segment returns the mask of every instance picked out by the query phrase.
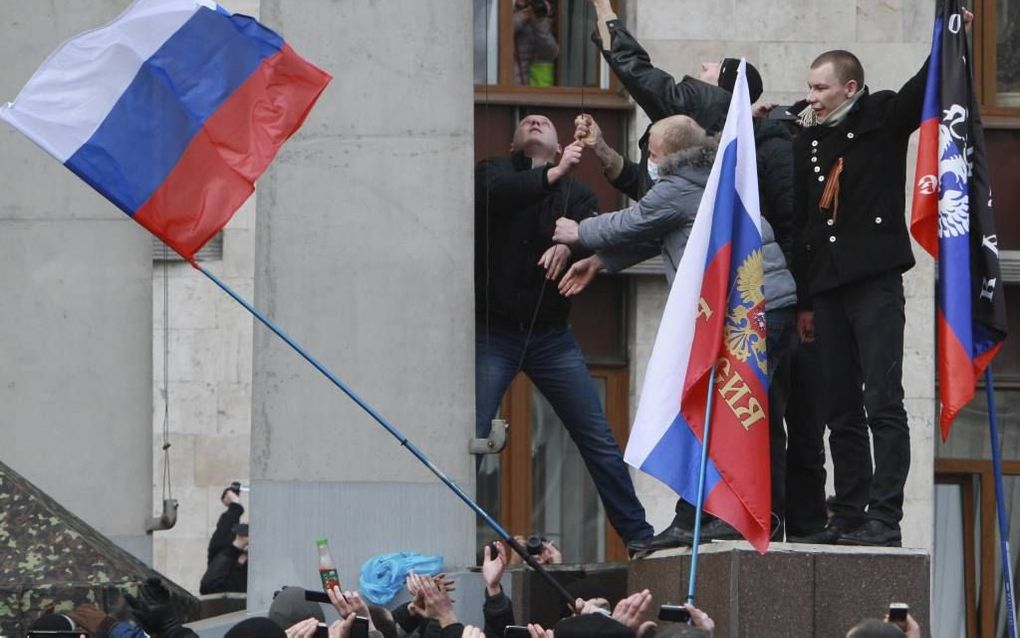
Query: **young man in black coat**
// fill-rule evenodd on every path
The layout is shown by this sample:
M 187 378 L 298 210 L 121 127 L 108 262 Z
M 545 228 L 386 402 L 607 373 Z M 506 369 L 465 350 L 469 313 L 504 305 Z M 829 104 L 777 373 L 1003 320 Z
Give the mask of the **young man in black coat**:
M 864 82 L 864 71 L 858 59 L 849 51 L 836 50 L 823 53 L 812 63 L 808 75 L 808 106 L 800 118 L 805 127 L 795 142 L 795 226 L 799 232 L 795 245 L 795 273 L 798 283 L 798 333 L 803 341 L 815 340 L 826 379 L 826 399 L 836 494 L 832 502 L 833 517 L 825 529 L 801 540 L 808 542 L 900 546 L 904 487 L 910 463 L 910 441 L 902 382 L 903 340 L 905 320 L 902 273 L 915 265 L 904 215 L 907 147 L 910 134 L 919 126 L 928 62 L 899 90 L 870 93 Z M 874 470 L 869 428 L 874 447 Z
M 608 519 L 626 543 L 652 535 L 618 445 L 613 436 L 593 382 L 580 349 L 568 325 L 569 301 L 557 293 L 557 281 L 573 257 L 568 247 L 551 242 L 556 219 L 564 215 L 578 221 L 597 213 L 597 200 L 591 190 L 569 175 L 580 161 L 582 149 L 579 141 L 561 149 L 555 127 L 546 116 L 530 115 L 521 120 L 514 135 L 510 158 L 491 158 L 480 163 L 476 170 L 475 256 L 476 324 L 476 436 L 486 437 L 503 395 L 518 371 L 523 371 L 547 398 L 577 446 L 603 502 Z

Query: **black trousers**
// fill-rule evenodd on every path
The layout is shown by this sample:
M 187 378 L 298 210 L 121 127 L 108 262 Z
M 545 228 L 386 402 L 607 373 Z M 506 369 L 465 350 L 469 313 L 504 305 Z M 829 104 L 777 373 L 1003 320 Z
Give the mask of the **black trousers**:
M 785 413 L 787 432 L 786 473 L 786 529 L 788 534 L 798 536 L 810 534 L 821 530 L 827 522 L 825 486 L 826 482 L 824 435 L 826 422 L 823 372 L 818 358 L 817 343 L 812 342 L 798 344 L 792 353 L 790 369 L 791 387 Z
M 903 490 L 910 464 L 910 445 L 902 382 L 903 339 L 905 318 L 902 277 L 899 272 L 891 272 L 816 295 L 813 300 L 815 332 L 820 362 L 826 378 L 826 397 L 835 482 L 834 516 L 850 522 L 871 518 L 897 526 L 902 517 Z M 874 471 L 872 467 L 872 449 L 868 434 L 869 428 L 874 446 Z

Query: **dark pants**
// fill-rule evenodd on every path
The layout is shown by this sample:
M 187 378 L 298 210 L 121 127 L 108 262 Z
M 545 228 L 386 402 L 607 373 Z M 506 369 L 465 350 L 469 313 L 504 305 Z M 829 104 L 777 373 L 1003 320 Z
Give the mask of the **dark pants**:
M 520 367 L 550 403 L 578 448 L 602 500 L 609 521 L 626 542 L 648 537 L 654 532 L 645 519 L 645 512 L 636 495 L 630 475 L 619 447 L 612 434 L 600 400 L 578 344 L 568 327 L 538 327 L 528 339 L 528 327 L 488 326 L 478 323 L 476 335 L 476 435 L 485 438 L 503 396 Z
M 833 516 L 849 521 L 871 518 L 897 526 L 902 516 L 903 490 L 910 463 L 909 431 L 903 401 L 902 374 L 903 340 L 905 318 L 902 276 L 896 271 L 816 295 L 814 299 L 815 332 L 822 369 L 826 372 L 829 438 L 834 467 L 835 497 L 833 504 Z M 869 428 L 873 439 L 875 464 L 872 472 L 871 446 L 868 435 Z
M 824 380 L 823 371 L 819 363 L 816 342 L 796 344 L 790 360 L 791 391 L 786 405 L 785 420 L 787 429 L 786 482 L 786 509 L 785 516 L 787 533 L 796 536 L 807 535 L 821 530 L 827 522 L 825 495 L 826 478 L 824 440 L 825 420 Z
M 786 434 L 784 427 L 784 414 L 790 389 L 790 378 L 789 353 L 794 342 L 795 324 L 794 307 L 766 311 L 767 353 L 770 449 L 771 511 L 782 518 L 785 504 Z M 675 510 L 677 515 L 673 522 L 692 529 L 696 510 L 694 506 L 683 499 L 678 499 Z M 712 516 L 705 513 L 704 519 L 709 520 Z

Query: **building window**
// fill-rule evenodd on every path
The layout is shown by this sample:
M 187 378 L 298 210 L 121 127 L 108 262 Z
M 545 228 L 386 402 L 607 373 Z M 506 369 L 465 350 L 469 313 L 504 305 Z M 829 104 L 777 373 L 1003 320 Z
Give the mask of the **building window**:
M 474 80 L 479 98 L 498 103 L 554 103 L 578 100 L 580 95 L 600 99 L 600 106 L 626 106 L 616 81 L 590 37 L 595 27 L 595 11 L 587 0 L 473 0 L 474 20 Z M 615 9 L 620 12 L 619 2 L 613 2 Z
M 974 56 L 976 63 L 976 78 L 983 113 L 994 118 L 1004 116 L 1020 117 L 1020 0 L 974 0 L 973 4 L 977 17 L 974 33 Z

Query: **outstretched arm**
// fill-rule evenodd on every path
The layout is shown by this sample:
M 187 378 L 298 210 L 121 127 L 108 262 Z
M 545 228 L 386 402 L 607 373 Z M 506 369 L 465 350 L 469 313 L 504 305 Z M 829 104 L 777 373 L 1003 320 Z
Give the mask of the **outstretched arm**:
M 696 215 L 701 193 L 692 189 L 689 193 L 678 193 L 669 182 L 660 182 L 637 203 L 626 209 L 593 217 L 582 221 L 577 231 L 581 245 L 592 250 L 624 246 L 642 241 L 659 240 L 665 235 Z

